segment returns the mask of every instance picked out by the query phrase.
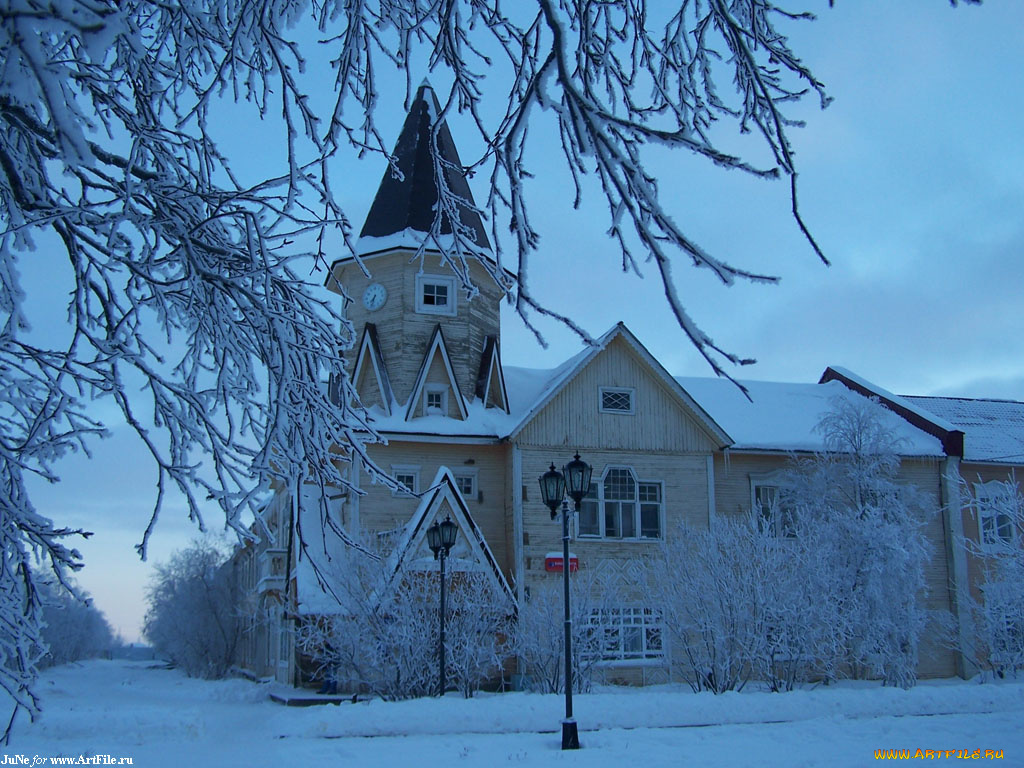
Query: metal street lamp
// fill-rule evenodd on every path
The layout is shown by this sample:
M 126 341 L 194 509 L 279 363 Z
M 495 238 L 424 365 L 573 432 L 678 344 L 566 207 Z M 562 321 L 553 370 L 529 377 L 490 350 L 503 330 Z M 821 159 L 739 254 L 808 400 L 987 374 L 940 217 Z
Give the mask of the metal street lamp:
M 571 643 L 572 625 L 570 609 L 569 575 L 570 567 L 569 544 L 569 516 L 568 501 L 564 498 L 567 493 L 574 500 L 576 513 L 582 500 L 588 491 L 593 468 L 581 460 L 578 452 L 560 473 L 551 463 L 550 469 L 539 478 L 543 502 L 549 507 L 552 519 L 556 517 L 557 507 L 562 507 L 563 549 L 562 568 L 563 572 L 564 604 L 565 688 L 565 718 L 562 723 L 562 750 L 579 748 L 578 728 L 572 710 L 572 652 Z
M 443 697 L 446 687 L 445 650 L 445 562 L 455 542 L 458 526 L 446 515 L 445 520 L 439 524 L 436 520 L 427 530 L 428 544 L 436 560 L 440 559 L 440 628 L 438 654 L 439 660 L 439 688 L 438 695 Z

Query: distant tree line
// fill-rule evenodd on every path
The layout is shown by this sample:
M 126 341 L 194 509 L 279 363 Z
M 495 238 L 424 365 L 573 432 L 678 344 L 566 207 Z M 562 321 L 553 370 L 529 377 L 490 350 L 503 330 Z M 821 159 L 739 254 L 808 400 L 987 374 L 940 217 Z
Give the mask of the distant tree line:
M 56 581 L 49 581 L 39 584 L 43 623 L 40 645 L 38 649 L 38 668 L 55 666 L 107 654 L 124 643 L 114 633 L 104 615 L 92 603 L 87 593 L 73 594 L 69 587 Z
M 190 677 L 216 678 L 225 676 L 232 666 L 241 636 L 241 610 L 233 570 L 226 566 L 227 555 L 212 543 L 198 541 L 173 555 L 166 564 L 158 565 L 148 590 L 149 607 L 144 620 L 144 635 L 160 654 L 182 669 Z

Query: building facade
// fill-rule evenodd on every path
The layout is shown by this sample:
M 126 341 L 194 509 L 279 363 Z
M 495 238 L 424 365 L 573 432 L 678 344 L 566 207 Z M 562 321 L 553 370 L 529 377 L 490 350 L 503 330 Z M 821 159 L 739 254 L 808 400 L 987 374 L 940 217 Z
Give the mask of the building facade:
M 618 647 L 605 649 L 605 678 L 634 683 L 666 681 L 669 649 L 646 638 L 664 637 L 657 608 L 644 601 L 654 573 L 643 567 L 682 523 L 706 529 L 722 517 L 752 515 L 777 489 L 778 478 L 792 455 L 826 450 L 815 425 L 836 399 L 877 398 L 901 444 L 900 480 L 916 484 L 942 512 L 926 529 L 934 551 L 927 568 L 928 608 L 948 613 L 966 633 L 964 600 L 978 580 L 977 567 L 955 543 L 963 535 L 980 541 L 1018 536 L 1001 520 L 972 513 L 972 493 L 983 497 L 990 481 L 1008 479 L 1024 461 L 1024 403 L 895 396 L 841 368 L 828 368 L 816 384 L 747 383 L 750 399 L 728 380 L 673 377 L 623 324 L 615 325 L 592 345 L 551 371 L 503 366 L 499 306 L 507 276 L 493 258 L 452 138 L 427 85 L 417 93 L 394 152 L 398 173 L 385 173 L 359 239 L 359 253 L 333 263 L 326 287 L 344 297 L 344 312 L 360 340 L 349 359 L 349 374 L 374 428 L 388 443 L 368 445 L 368 457 L 402 486 L 375 483 L 353 462 L 347 479 L 359 492 L 331 494 L 327 500 L 280 490 L 265 508 L 258 539 L 235 554 L 248 611 L 265 618 L 247 631 L 240 664 L 258 676 L 302 683 L 291 627 L 298 620 L 331 611 L 331 599 L 312 566 L 343 542 L 343 532 L 372 531 L 392 536 L 397 557 L 411 567 L 435 567 L 423 535 L 432 521 L 449 515 L 461 528 L 449 568 L 484 572 L 521 604 L 540 583 L 562 578 L 549 556 L 561 549 L 561 531 L 540 498 L 537 480 L 552 462 L 561 467 L 577 450 L 594 469 L 592 490 L 574 523 L 571 547 L 581 569 L 600 569 L 626 583 L 629 597 L 615 614 L 641 631 L 618 633 Z M 933 637 L 919 650 L 921 676 L 970 674 L 970 661 Z M 479 291 L 470 299 L 438 246 L 454 227 L 479 255 L 457 265 Z M 435 222 L 440 184 L 468 203 Z M 433 140 L 443 161 L 435 165 L 428 147 Z

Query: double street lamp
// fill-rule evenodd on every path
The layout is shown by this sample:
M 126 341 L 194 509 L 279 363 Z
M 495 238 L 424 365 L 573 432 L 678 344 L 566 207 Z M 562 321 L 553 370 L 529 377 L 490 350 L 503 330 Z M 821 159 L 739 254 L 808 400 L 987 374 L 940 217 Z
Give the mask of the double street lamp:
M 427 530 L 428 545 L 434 555 L 435 560 L 440 560 L 440 629 L 438 650 L 439 664 L 439 686 L 438 695 L 443 697 L 446 687 L 445 652 L 445 561 L 455 543 L 458 527 L 447 515 L 445 520 L 439 524 L 436 520 Z
M 562 750 L 579 749 L 579 742 L 577 724 L 573 716 L 572 703 L 572 653 L 571 644 L 572 624 L 570 610 L 569 574 L 570 568 L 569 543 L 569 510 L 566 494 L 573 499 L 577 514 L 582 500 L 588 492 L 593 468 L 581 459 L 577 451 L 572 461 L 565 465 L 561 471 L 555 469 L 554 463 L 539 479 L 543 501 L 550 509 L 552 521 L 556 518 L 558 506 L 562 508 L 563 548 L 562 570 L 563 574 L 564 598 L 565 697 L 565 718 L 562 722 Z

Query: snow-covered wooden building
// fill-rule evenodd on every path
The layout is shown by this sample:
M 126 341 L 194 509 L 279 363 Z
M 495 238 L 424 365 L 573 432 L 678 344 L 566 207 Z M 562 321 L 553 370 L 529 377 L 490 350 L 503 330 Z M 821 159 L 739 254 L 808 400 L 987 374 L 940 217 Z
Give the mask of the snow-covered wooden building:
M 349 479 L 362 493 L 334 494 L 327 507 L 340 529 L 394 532 L 405 560 L 436 568 L 423 536 L 428 524 L 449 514 L 461 529 L 449 568 L 487 572 L 520 603 L 540 582 L 562 578 L 549 553 L 560 551 L 561 530 L 541 501 L 537 480 L 552 462 L 560 466 L 577 451 L 594 467 L 592 490 L 574 524 L 572 550 L 581 569 L 600 569 L 627 583 L 632 596 L 615 615 L 631 630 L 608 634 L 615 646 L 602 649 L 604 677 L 634 683 L 666 680 L 666 654 L 658 607 L 645 602 L 646 582 L 655 576 L 641 569 L 681 521 L 707 528 L 724 516 L 749 515 L 774 489 L 790 455 L 825 450 L 816 423 L 835 398 L 878 397 L 902 446 L 901 478 L 916 484 L 946 511 L 926 529 L 935 547 L 927 570 L 929 607 L 958 616 L 972 578 L 968 561 L 952 543 L 957 536 L 1017 536 L 998 521 L 984 522 L 981 534 L 961 493 L 1007 477 L 1024 462 L 1024 403 L 895 396 L 840 368 L 827 368 L 819 382 L 802 384 L 748 382 L 750 401 L 728 380 L 674 377 L 621 322 L 556 369 L 536 370 L 502 365 L 499 308 L 505 276 L 493 259 L 483 221 L 469 206 L 459 209 L 460 225 L 474 237 L 483 261 L 469 260 L 470 277 L 480 292 L 470 300 L 437 252 L 436 239 L 451 236 L 449 218 L 433 233 L 439 171 L 456 196 L 473 200 L 451 134 L 443 122 L 435 132 L 440 163 L 432 160 L 429 147 L 437 102 L 426 85 L 417 94 L 393 153 L 398 172 L 386 171 L 357 243 L 368 276 L 352 256 L 333 263 L 326 288 L 343 285 L 351 300 L 344 310 L 360 340 L 350 357 L 350 372 L 361 401 L 388 444 L 368 446 L 371 458 L 411 491 L 407 494 L 372 482 L 355 467 Z M 329 536 L 324 546 L 296 547 L 295 531 L 321 531 L 320 505 L 279 493 L 263 512 L 270 534 L 239 551 L 234 560 L 249 602 L 277 620 L 253 625 L 245 639 L 240 664 L 258 675 L 299 682 L 292 627 L 294 619 L 329 610 L 330 600 L 307 562 L 342 544 Z M 964 673 L 964 661 L 933 637 L 921 647 L 920 674 L 927 677 Z

